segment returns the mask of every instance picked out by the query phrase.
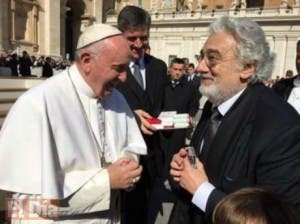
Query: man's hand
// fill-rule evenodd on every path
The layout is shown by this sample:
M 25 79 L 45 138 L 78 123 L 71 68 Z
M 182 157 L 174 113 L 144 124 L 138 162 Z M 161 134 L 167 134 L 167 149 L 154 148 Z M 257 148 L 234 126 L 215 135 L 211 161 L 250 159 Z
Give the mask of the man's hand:
M 199 161 L 198 157 L 196 160 L 196 164 L 197 168 L 192 167 L 187 157 L 186 156 L 183 160 L 183 166 L 184 168 L 182 172 L 181 173 L 180 181 L 179 182 L 180 186 L 189 192 L 193 195 L 196 192 L 200 185 L 207 181 L 208 181 L 208 179 L 204 169 L 203 164 Z
M 194 194 L 201 184 L 208 180 L 207 176 L 204 169 L 203 165 L 199 160 L 199 159 L 196 160 L 196 164 L 197 168 L 193 168 L 190 163 L 188 158 L 187 153 L 184 149 L 180 149 L 178 153 L 174 155 L 170 165 L 171 166 L 170 173 L 173 177 L 174 181 L 175 181 L 179 182 L 180 186 L 192 194 Z
M 142 167 L 135 160 L 126 158 L 123 158 L 119 159 L 114 163 L 107 167 L 107 168 L 109 175 L 110 181 L 110 185 L 111 189 L 126 189 L 132 187 L 134 183 L 138 181 L 140 178 L 142 170 Z
M 145 119 L 150 118 L 152 118 L 152 116 L 146 112 L 140 109 L 134 111 L 139 118 L 141 122 L 141 124 L 140 128 L 143 134 L 148 135 L 152 135 L 156 129 Z
M 184 168 L 183 163 L 184 158 L 188 157 L 187 156 L 187 153 L 185 149 L 180 149 L 180 151 L 176 154 L 174 155 L 170 164 L 171 170 L 170 168 L 170 173 L 172 176 L 174 180 L 174 181 L 179 182 L 181 177 L 181 174 Z
M 190 127 L 195 127 L 196 124 L 195 117 L 189 116 L 189 123 Z

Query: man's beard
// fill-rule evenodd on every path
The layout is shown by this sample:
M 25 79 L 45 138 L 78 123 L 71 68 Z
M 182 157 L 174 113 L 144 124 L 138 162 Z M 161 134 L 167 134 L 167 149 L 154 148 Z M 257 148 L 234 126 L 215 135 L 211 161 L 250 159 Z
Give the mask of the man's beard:
M 227 100 L 239 92 L 239 89 L 233 84 L 229 86 L 222 85 L 218 82 L 216 77 L 213 77 L 213 82 L 208 86 L 206 86 L 203 84 L 200 85 L 199 90 L 202 95 L 207 97 L 210 102 L 214 105 L 219 105 Z

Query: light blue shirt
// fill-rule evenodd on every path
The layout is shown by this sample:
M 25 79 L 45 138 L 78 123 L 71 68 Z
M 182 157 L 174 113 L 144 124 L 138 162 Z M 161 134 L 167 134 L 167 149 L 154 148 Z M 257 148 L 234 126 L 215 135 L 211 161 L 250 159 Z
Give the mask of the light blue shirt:
M 198 207 L 203 211 L 205 212 L 208 199 L 211 193 L 215 188 L 212 184 L 207 181 L 206 181 L 198 187 L 198 188 L 194 195 L 193 194 L 192 203 L 194 204 Z M 236 101 L 244 91 L 246 89 L 245 88 L 243 89 L 232 97 L 224 102 L 218 106 L 218 109 L 222 116 L 226 116 L 225 115 Z M 203 147 L 203 142 L 201 144 Z

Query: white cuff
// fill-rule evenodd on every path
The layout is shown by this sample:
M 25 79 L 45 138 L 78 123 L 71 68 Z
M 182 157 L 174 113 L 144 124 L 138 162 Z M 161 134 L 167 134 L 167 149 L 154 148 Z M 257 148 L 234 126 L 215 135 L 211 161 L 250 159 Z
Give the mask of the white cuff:
M 199 186 L 197 190 L 193 196 L 192 201 L 193 205 L 194 204 L 203 211 L 205 212 L 206 208 L 206 205 L 209 197 L 211 193 L 215 188 L 212 184 L 207 181 L 205 182 Z

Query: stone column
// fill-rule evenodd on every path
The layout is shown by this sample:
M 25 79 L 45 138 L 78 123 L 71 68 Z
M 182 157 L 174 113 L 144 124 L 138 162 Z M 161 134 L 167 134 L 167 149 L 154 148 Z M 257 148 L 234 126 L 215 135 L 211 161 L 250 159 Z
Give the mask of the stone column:
M 1 0 L 0 3 L 0 51 L 5 50 L 10 50 L 8 49 L 9 47 L 9 21 L 10 17 L 9 6 L 9 0 Z
M 61 9 L 61 5 L 60 1 L 46 0 L 45 1 L 45 8 L 47 9 L 45 12 L 45 54 L 54 57 L 61 57 L 61 51 L 60 53 L 61 44 L 61 40 L 60 38 L 61 34 L 60 29 Z
M 234 8 L 239 8 L 243 9 L 247 8 L 246 0 L 232 0 L 231 8 L 236 9 Z
M 272 76 L 272 78 L 275 78 L 277 76 L 283 76 L 284 74 L 284 67 L 286 55 L 287 41 L 287 40 L 286 36 L 275 36 L 274 38 L 273 36 L 274 42 L 274 51 L 276 54 L 277 55 L 276 60 L 274 64 L 274 68 Z
M 93 16 L 95 17 L 95 21 L 96 23 L 100 23 L 103 22 L 103 0 L 94 0 L 94 4 L 92 5 L 94 5 L 93 9 L 94 7 Z
M 3 22 L 5 21 L 4 14 L 5 14 L 4 12 L 5 6 L 4 8 L 5 1 L 0 1 L 0 51 L 4 50 L 4 41 L 3 32 L 4 34 Z
M 280 7 L 285 7 L 285 9 L 288 5 L 288 1 L 286 0 L 281 0 L 280 3 Z
M 296 49 L 297 41 L 297 36 L 287 36 L 286 53 L 285 61 L 284 66 L 285 70 L 283 71 L 285 75 L 286 70 L 288 70 L 289 69 L 294 71 L 294 74 L 297 74 L 297 71 L 295 69 Z

